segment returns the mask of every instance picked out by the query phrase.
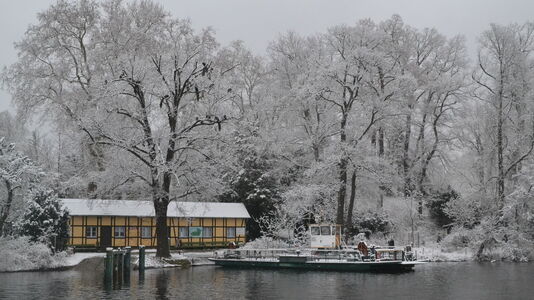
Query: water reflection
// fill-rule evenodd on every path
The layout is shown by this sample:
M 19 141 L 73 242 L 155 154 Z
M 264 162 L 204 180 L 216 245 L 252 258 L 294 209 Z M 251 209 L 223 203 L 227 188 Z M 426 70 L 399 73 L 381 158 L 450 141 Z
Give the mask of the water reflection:
M 212 267 L 200 267 L 184 270 L 175 269 L 155 270 L 147 270 L 140 275 L 137 270 L 132 272 L 130 286 L 123 285 L 120 289 L 110 289 L 104 285 L 101 272 L 86 269 L 57 272 L 0 273 L 0 299 L 38 299 L 59 298 L 70 299 L 103 298 L 126 299 L 134 298 L 163 299 L 323 299 L 374 299 L 378 298 L 413 299 L 531 299 L 534 289 L 530 281 L 534 278 L 534 264 L 506 264 L 442 263 L 419 266 L 415 272 L 403 274 L 374 274 L 278 270 L 235 270 Z
M 169 281 L 169 277 L 168 272 L 167 273 L 164 269 L 163 271 L 157 273 L 155 277 L 156 281 L 155 283 L 156 285 L 156 298 L 158 299 L 162 299 L 166 300 L 170 298 L 167 297 L 168 292 L 167 288 L 169 284 L 168 279 Z
M 138 279 L 139 287 L 142 288 L 144 284 L 145 278 L 145 271 L 143 270 L 141 271 L 137 271 L 139 272 L 138 275 Z

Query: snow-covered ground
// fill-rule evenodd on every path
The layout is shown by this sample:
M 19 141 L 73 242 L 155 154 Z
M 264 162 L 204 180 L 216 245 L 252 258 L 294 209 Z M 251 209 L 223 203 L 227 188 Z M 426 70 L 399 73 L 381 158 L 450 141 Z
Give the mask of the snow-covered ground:
M 426 261 L 439 262 L 452 262 L 471 261 L 474 259 L 474 255 L 472 251 L 468 248 L 461 250 L 449 252 L 444 252 L 441 248 L 425 247 L 421 247 L 419 248 L 414 248 L 414 251 L 418 260 Z
M 148 254 L 146 257 L 145 264 L 145 268 L 147 269 L 158 268 L 173 268 L 181 266 L 180 265 L 171 262 L 182 261 L 188 261 L 186 257 L 181 254 L 171 254 L 171 259 L 162 259 L 158 258 L 153 254 Z M 137 267 L 139 263 L 138 257 L 136 257 L 134 261 L 134 267 Z
M 0 238 L 0 272 L 32 271 L 39 270 L 54 270 L 75 267 L 87 259 L 96 258 L 104 258 L 107 253 L 98 252 L 78 253 L 70 254 L 66 252 L 61 252 L 53 254 L 47 246 L 43 244 L 31 242 L 28 238 Z M 179 267 L 188 267 L 192 265 L 202 265 L 211 263 L 206 259 L 214 255 L 213 251 L 181 252 L 175 252 L 170 259 L 162 260 L 155 257 L 156 249 L 147 249 L 145 267 L 150 268 Z M 132 250 L 132 261 L 134 265 L 138 262 L 138 250 Z
M 97 257 L 104 257 L 107 255 L 104 253 L 99 253 L 90 252 L 86 253 L 77 253 L 66 256 L 63 262 L 63 266 L 66 267 L 71 267 L 75 266 L 79 264 L 84 260 L 88 258 Z
M 155 257 L 155 251 L 151 253 L 147 253 L 145 264 L 145 268 L 149 269 L 152 268 L 164 268 L 187 267 L 192 266 L 213 265 L 213 263 L 206 258 L 212 257 L 216 254 L 212 251 L 203 251 L 187 252 L 171 253 L 171 259 L 161 259 Z M 134 257 L 134 267 L 138 267 L 138 257 Z
M 26 271 L 29 270 L 43 270 L 62 267 L 68 254 L 64 253 L 60 253 L 53 255 L 48 247 L 43 244 L 30 242 L 29 238 L 20 238 L 16 239 L 10 238 L 0 238 L 0 272 Z

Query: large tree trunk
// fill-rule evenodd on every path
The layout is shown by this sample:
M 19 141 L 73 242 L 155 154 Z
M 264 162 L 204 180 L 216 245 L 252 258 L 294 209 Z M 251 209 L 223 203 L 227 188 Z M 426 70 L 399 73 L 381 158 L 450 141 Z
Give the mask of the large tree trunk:
M 157 250 L 156 257 L 170 257 L 169 231 L 167 221 L 167 213 L 168 207 L 170 200 L 170 195 L 171 179 L 172 177 L 170 172 L 164 172 L 163 176 L 163 180 L 162 184 L 161 189 L 157 188 L 153 190 L 154 196 L 154 205 L 156 217 L 156 226 L 157 246 Z M 167 160 L 172 162 L 173 154 L 169 154 L 170 150 L 167 154 Z M 174 142 L 172 146 L 174 148 Z
M 8 180 L 4 180 L 6 187 L 7 193 L 7 197 L 6 202 L 1 211 L 0 212 L 0 236 L 2 236 L 5 223 L 9 214 L 13 200 L 14 196 L 14 191 L 12 187 L 11 182 Z
M 487 162 L 485 162 L 485 149 L 479 134 L 475 132 L 475 139 L 477 154 L 477 171 L 479 182 L 480 187 L 479 189 L 482 194 L 482 197 L 485 198 L 486 194 L 486 175 L 485 177 L 486 172 L 485 169 Z
M 344 208 L 346 195 L 347 173 L 348 158 L 347 158 L 345 153 L 346 149 L 342 149 L 343 153 L 339 163 L 339 184 L 337 209 L 336 224 L 343 227 L 344 223 Z M 347 114 L 345 111 L 342 116 L 340 132 L 340 143 L 343 148 L 346 147 L 346 135 L 345 130 L 347 119 Z
M 378 130 L 378 153 L 379 157 L 382 157 L 384 154 L 384 131 L 381 125 Z
M 404 196 L 407 197 L 411 195 L 411 180 L 409 172 L 410 168 L 409 155 L 409 150 L 411 134 L 412 110 L 412 106 L 410 103 L 409 108 L 409 112 L 406 118 L 405 129 L 405 134 L 403 146 L 403 164 L 404 186 Z
M 321 161 L 320 160 L 320 147 L 319 145 L 314 143 L 312 146 L 314 155 L 314 160 L 317 162 Z
M 352 222 L 354 206 L 355 201 L 356 187 L 356 170 L 353 170 L 351 178 L 351 191 L 350 195 L 349 204 L 347 215 L 346 226 L 347 230 L 347 234 L 346 238 L 348 238 L 348 234 L 352 231 L 353 227 L 353 222 Z
M 425 157 L 422 163 L 420 177 L 419 175 L 418 184 L 419 196 L 420 198 L 418 204 L 418 213 L 421 215 L 423 212 L 423 200 L 426 195 L 426 192 L 424 188 L 424 183 L 427 177 L 427 173 L 428 167 L 434 155 L 437 150 L 439 139 L 437 128 L 437 118 L 433 125 L 434 138 L 434 142 L 431 150 Z
M 346 193 L 347 175 L 347 160 L 345 157 L 340 160 L 339 167 L 339 183 L 338 198 L 337 209 L 336 224 L 343 226 L 344 224 L 344 210 Z
M 385 149 L 384 142 L 384 131 L 382 126 L 380 126 L 378 130 L 378 155 L 380 158 L 384 156 Z M 380 182 L 379 189 L 379 197 L 378 208 L 381 209 L 383 208 L 384 198 L 384 194 L 386 190 L 386 187 L 381 183 Z
M 425 146 L 424 148 L 425 140 L 425 132 L 427 117 L 427 110 L 432 96 L 429 96 L 425 107 L 425 111 L 423 114 L 420 129 L 419 135 L 417 140 L 416 151 L 419 159 L 423 159 L 422 165 L 417 184 L 418 194 L 419 199 L 418 202 L 418 214 L 421 215 L 423 214 L 423 200 L 426 194 L 424 188 L 424 182 L 426 178 L 427 170 L 428 165 L 435 151 L 435 147 L 437 147 L 437 130 L 436 126 L 433 127 L 435 134 L 435 141 L 433 151 L 426 156 L 424 155 L 425 151 Z M 419 157 L 419 152 L 421 154 Z M 425 159 L 422 157 L 425 156 Z M 434 121 L 435 126 L 436 124 Z
M 498 206 L 500 210 L 504 206 L 505 190 L 504 173 L 503 154 L 504 150 L 503 141 L 503 103 L 503 93 L 504 95 L 503 87 L 504 82 L 503 75 L 503 68 L 501 65 L 500 83 L 497 102 L 498 100 L 497 133 L 497 159 L 498 169 L 497 186 Z
M 157 250 L 156 257 L 170 257 L 170 253 L 168 233 L 167 218 L 167 212 L 169 201 L 168 197 L 162 197 L 154 199 L 154 205 L 156 217 L 156 228 L 157 246 Z

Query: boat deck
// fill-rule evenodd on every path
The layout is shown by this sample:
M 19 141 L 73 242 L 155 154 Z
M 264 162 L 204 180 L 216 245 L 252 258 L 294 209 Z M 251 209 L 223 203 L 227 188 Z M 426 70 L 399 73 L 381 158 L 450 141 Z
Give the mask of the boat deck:
M 220 257 L 209 259 L 217 265 L 226 267 L 243 268 L 272 268 L 320 270 L 352 271 L 361 272 L 402 272 L 411 271 L 415 265 L 420 262 L 394 259 L 370 259 L 362 257 L 357 250 L 306 250 L 270 249 L 242 250 L 241 249 L 228 251 L 223 258 Z

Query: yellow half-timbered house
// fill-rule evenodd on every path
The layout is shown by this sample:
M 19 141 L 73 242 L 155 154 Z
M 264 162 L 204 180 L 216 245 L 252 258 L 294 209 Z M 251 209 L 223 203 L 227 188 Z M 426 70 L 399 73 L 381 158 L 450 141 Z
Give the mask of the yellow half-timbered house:
M 156 247 L 156 223 L 153 204 L 151 201 L 75 199 L 62 199 L 64 205 L 70 212 L 70 233 L 69 244 L 73 246 L 102 248 L 109 247 L 137 246 Z M 168 227 L 171 247 L 179 248 L 186 247 L 210 247 L 225 246 L 233 242 L 238 244 L 246 241 L 245 230 L 246 220 L 251 218 L 243 203 L 187 202 L 170 202 L 168 210 Z

